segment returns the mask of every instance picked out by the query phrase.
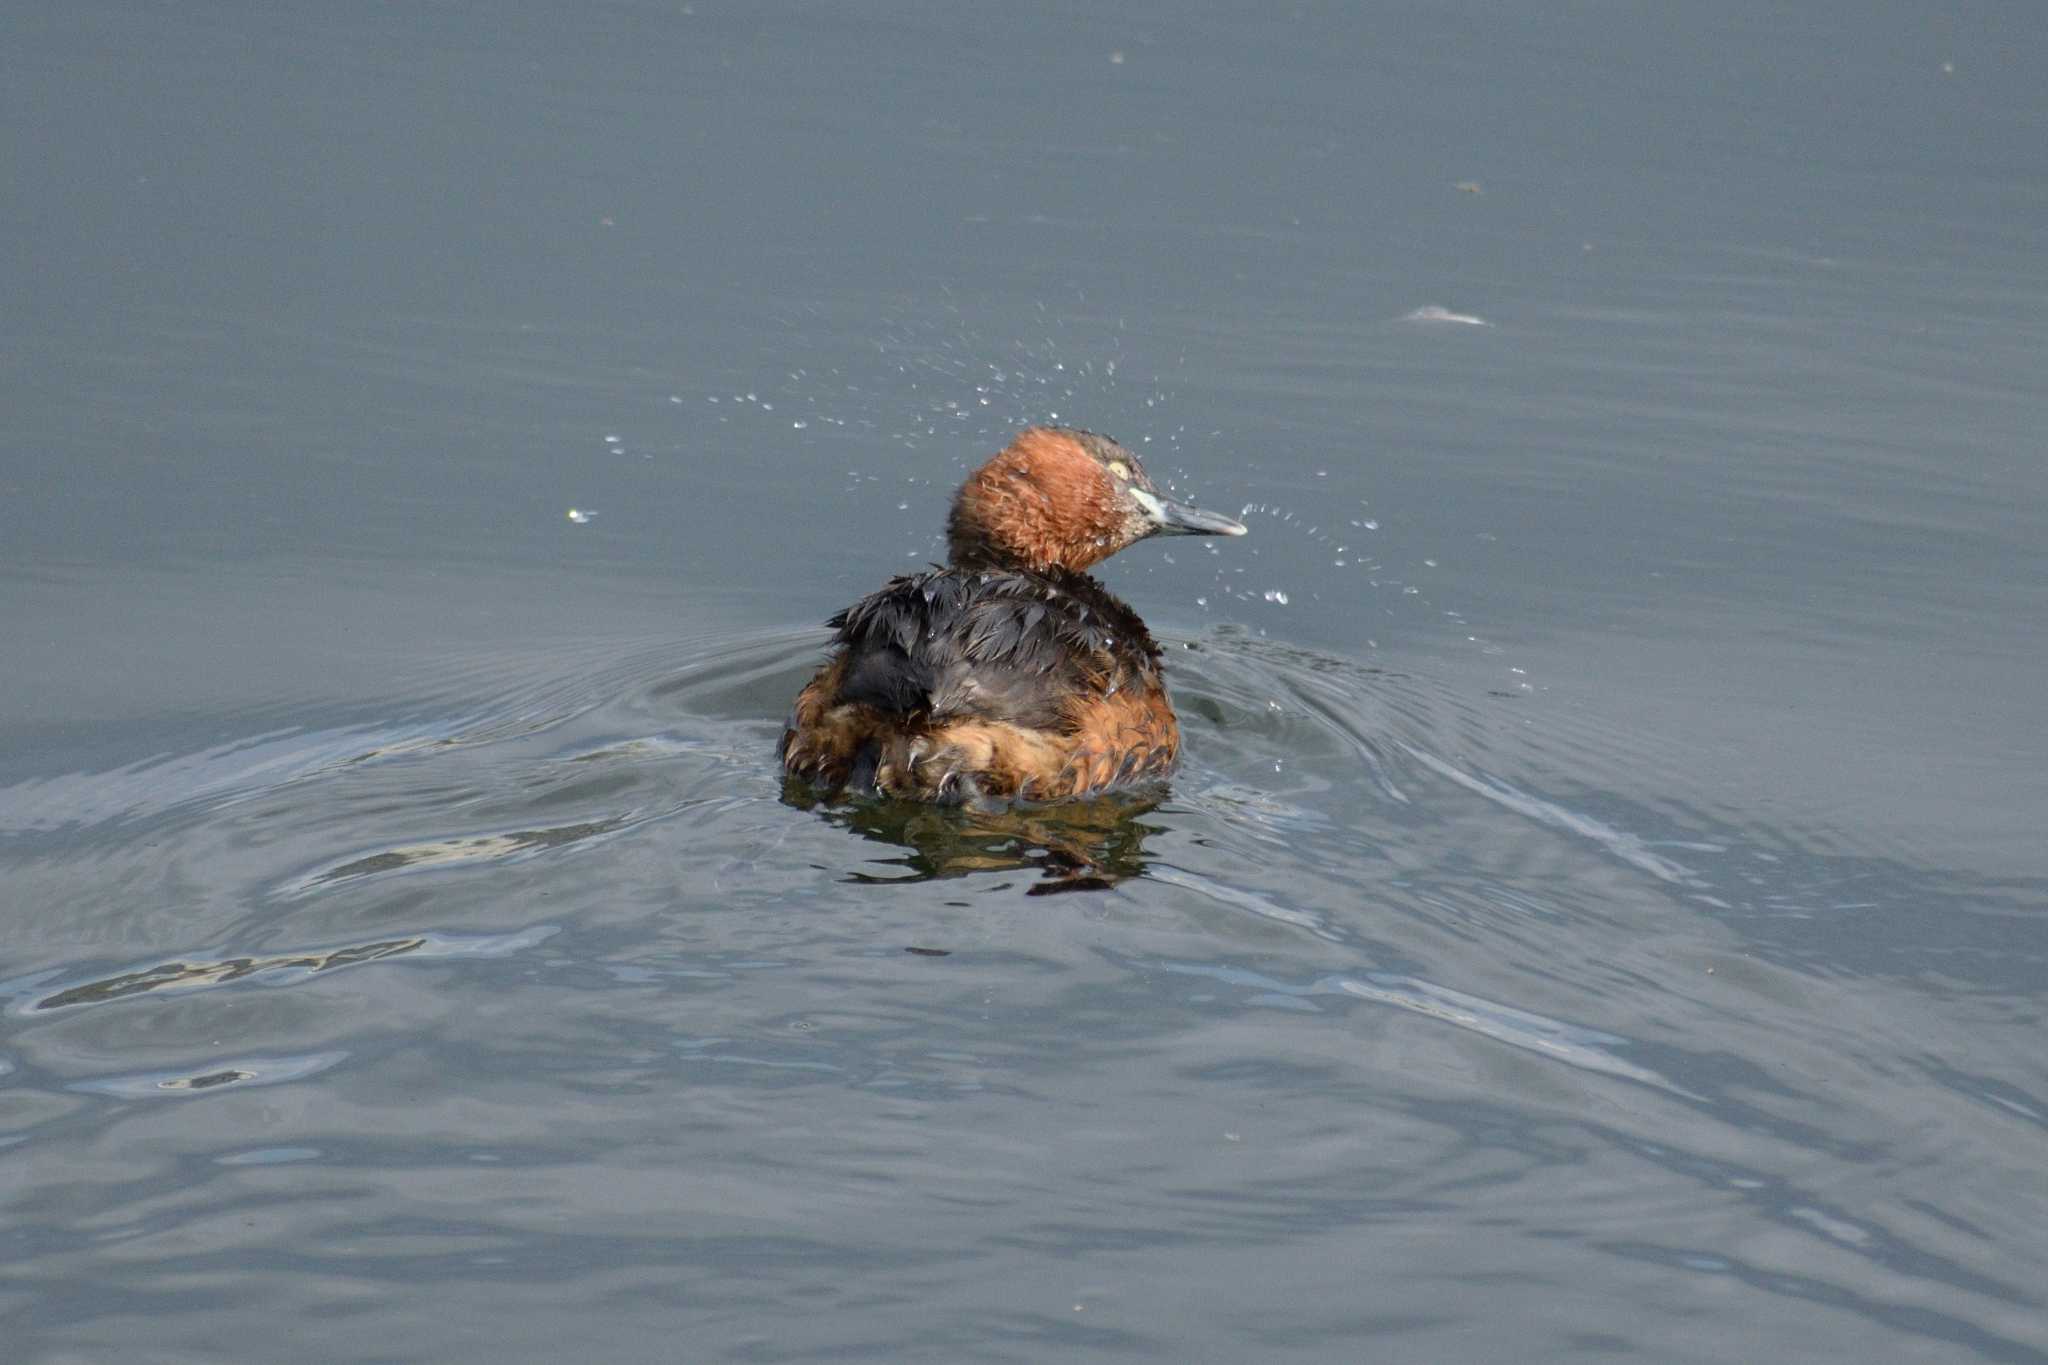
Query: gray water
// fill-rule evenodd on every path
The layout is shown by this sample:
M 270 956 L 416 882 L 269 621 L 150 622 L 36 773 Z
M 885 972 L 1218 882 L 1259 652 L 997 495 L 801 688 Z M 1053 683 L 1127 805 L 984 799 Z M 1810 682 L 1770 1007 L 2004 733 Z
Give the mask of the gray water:
M 0 1332 L 9 1362 L 671 1360 L 2048 1361 L 2048 761 L 2040 715 L 2048 600 L 2048 25 L 2025 4 L 1216 6 L 222 4 L 79 0 L 0 15 L 0 355 Z M 934 555 L 949 489 L 1021 424 L 1057 419 L 1116 435 L 1186 495 L 1249 521 L 1244 541 L 1139 545 L 1103 570 L 1168 645 L 1188 759 L 1165 795 L 997 817 L 820 805 L 780 784 L 772 747 L 839 606 Z

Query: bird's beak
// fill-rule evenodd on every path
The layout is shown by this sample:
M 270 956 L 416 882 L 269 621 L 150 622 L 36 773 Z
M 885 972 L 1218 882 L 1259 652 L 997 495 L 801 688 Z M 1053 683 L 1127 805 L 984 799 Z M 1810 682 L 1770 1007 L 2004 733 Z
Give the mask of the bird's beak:
M 1141 489 L 1131 488 L 1128 493 L 1147 513 L 1154 524 L 1154 534 L 1185 535 L 1217 535 L 1240 536 L 1246 534 L 1248 528 L 1240 522 L 1224 515 L 1173 501 Z

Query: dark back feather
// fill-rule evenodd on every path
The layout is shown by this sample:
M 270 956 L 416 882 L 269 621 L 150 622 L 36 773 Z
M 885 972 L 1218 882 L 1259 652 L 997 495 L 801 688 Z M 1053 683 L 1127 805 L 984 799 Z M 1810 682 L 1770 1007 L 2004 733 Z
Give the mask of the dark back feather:
M 1062 701 L 1078 692 L 1116 692 L 1158 673 L 1160 652 L 1138 615 L 1091 577 L 1080 573 L 939 568 L 901 577 L 831 619 L 847 662 L 835 701 L 867 704 L 890 714 L 924 715 L 934 722 L 975 719 L 1046 728 L 1059 722 Z

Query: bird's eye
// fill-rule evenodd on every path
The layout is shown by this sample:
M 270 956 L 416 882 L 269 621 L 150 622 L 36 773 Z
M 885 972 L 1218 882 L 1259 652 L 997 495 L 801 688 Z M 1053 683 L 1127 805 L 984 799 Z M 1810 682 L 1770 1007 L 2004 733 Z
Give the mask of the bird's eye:
M 1107 466 L 1108 470 L 1119 480 L 1129 480 L 1130 472 L 1128 465 L 1121 461 L 1110 461 Z

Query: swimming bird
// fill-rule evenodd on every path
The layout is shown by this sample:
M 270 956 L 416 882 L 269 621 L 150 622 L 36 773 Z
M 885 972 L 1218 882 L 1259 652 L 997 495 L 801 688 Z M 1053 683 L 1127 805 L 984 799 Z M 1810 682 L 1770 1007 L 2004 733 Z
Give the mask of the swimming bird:
M 1247 527 L 1231 518 L 1173 501 L 1158 489 L 1133 453 L 1105 436 L 1074 428 L 1031 426 L 968 477 L 954 499 L 947 525 L 949 564 L 898 578 L 832 618 L 834 653 L 796 699 L 778 749 L 786 773 L 834 792 L 977 805 L 1076 798 L 1167 775 L 1179 758 L 1180 730 L 1162 676 L 1161 651 L 1139 616 L 1085 571 L 1109 555 L 1152 535 L 1244 535 Z

